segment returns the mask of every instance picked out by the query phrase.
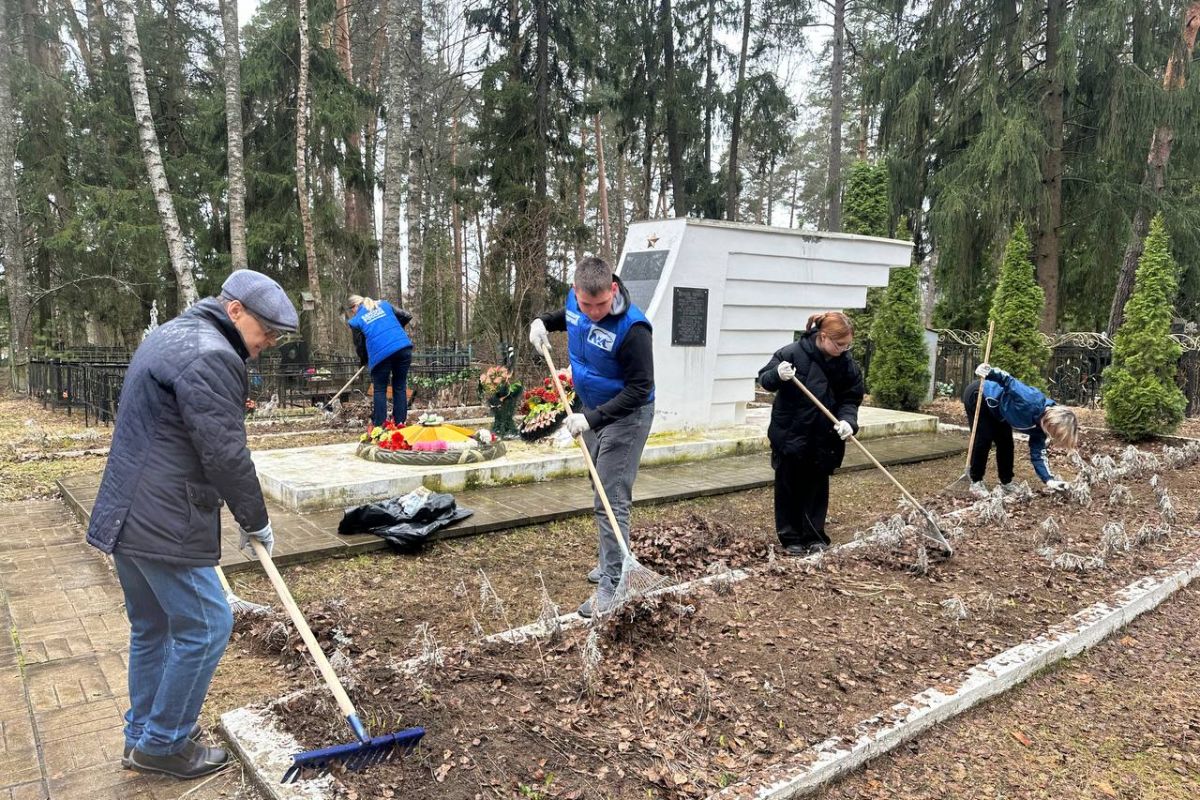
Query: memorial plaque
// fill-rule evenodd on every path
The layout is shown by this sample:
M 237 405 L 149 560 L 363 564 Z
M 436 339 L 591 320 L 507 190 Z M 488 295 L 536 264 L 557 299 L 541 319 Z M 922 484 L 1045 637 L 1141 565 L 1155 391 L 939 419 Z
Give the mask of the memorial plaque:
M 629 291 L 632 302 L 645 312 L 653 297 L 669 254 L 669 250 L 627 252 L 620 273 L 621 279 Z
M 700 288 L 675 287 L 673 294 L 672 319 L 672 346 L 706 346 L 707 336 L 708 289 Z

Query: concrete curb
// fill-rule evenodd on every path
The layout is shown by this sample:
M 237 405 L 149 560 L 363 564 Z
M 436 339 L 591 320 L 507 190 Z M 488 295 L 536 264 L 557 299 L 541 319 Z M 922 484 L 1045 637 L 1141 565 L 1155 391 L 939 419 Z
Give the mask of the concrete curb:
M 732 800 L 736 799 L 777 800 L 806 796 L 932 727 L 1012 688 L 1051 664 L 1077 655 L 1154 608 L 1200 575 L 1200 560 L 1181 559 L 1171 566 L 1115 592 L 1109 599 L 1082 610 L 1037 637 L 1016 646 L 968 670 L 955 691 L 948 693 L 929 688 L 882 714 L 860 722 L 848 735 L 831 737 L 801 753 L 792 761 L 804 763 L 790 767 L 777 767 L 757 777 L 710 795 L 710 800 Z
M 322 800 L 333 796 L 334 780 L 329 775 L 288 784 L 279 783 L 283 775 L 292 763 L 292 755 L 305 750 L 295 738 L 279 729 L 272 713 L 266 709 L 239 708 L 221 715 L 220 720 L 221 731 L 256 786 L 270 800 Z

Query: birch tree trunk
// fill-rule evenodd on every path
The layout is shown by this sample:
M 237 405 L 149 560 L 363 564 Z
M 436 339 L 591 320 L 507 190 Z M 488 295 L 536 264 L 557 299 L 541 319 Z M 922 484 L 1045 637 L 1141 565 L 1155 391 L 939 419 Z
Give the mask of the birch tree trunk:
M 138 128 L 139 141 L 168 248 L 171 265 L 176 278 L 177 292 L 181 309 L 193 304 L 197 298 L 193 269 L 187 253 L 164 167 L 150 108 L 150 101 L 131 0 L 116 0 L 134 111 Z
M 16 391 L 27 389 L 29 352 L 32 341 L 28 267 L 24 259 L 23 234 L 18 204 L 15 171 L 15 126 L 17 118 L 13 104 L 10 81 L 15 60 L 11 40 L 2 34 L 7 31 L 6 3 L 0 2 L 0 103 L 0 245 L 3 249 L 6 287 L 9 311 L 9 331 L 11 386 Z
M 380 291 L 383 296 L 400 300 L 402 287 L 401 269 L 400 213 L 401 209 L 404 165 L 407 161 L 407 147 L 403 131 L 404 88 L 403 19 L 404 0 L 385 0 L 385 21 L 388 57 L 385 84 L 385 108 L 386 132 L 384 146 L 384 166 L 382 208 L 382 262 L 383 284 Z
M 297 191 L 304 243 L 309 292 L 312 296 L 313 304 L 310 321 L 311 333 L 317 349 L 328 350 L 331 340 L 329 328 L 324 319 L 320 275 L 315 245 L 310 201 L 308 172 L 306 155 L 307 145 L 308 90 L 310 49 L 309 36 L 308 0 L 298 0 L 299 69 L 297 96 L 295 173 Z
M 243 130 L 241 108 L 239 24 L 237 6 L 237 0 L 219 0 L 224 34 L 225 111 L 227 128 L 228 178 L 228 210 L 232 269 L 243 269 L 247 267 L 245 204 L 246 191 L 243 146 Z
M 1112 337 L 1123 321 L 1125 305 L 1133 291 L 1136 268 L 1142 254 L 1151 216 L 1150 211 L 1145 204 L 1139 204 L 1134 215 L 1132 237 L 1125 252 L 1110 312 L 1107 333 Z M 1200 2 L 1193 2 L 1184 13 L 1181 34 L 1169 59 L 1163 79 L 1163 89 L 1168 92 L 1181 90 L 1185 87 L 1187 70 L 1200 28 Z M 1174 138 L 1174 128 L 1169 124 L 1159 124 L 1152 136 L 1142 186 L 1143 197 L 1150 195 L 1158 197 L 1165 185 L 1167 168 Z

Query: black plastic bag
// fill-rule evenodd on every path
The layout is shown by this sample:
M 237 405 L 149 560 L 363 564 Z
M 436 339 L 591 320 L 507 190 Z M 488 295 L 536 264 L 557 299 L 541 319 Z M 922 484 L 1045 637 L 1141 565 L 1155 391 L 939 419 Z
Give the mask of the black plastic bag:
M 419 548 L 433 532 L 472 515 L 473 510 L 457 507 L 453 494 L 434 493 L 423 487 L 402 496 L 347 509 L 339 525 L 338 533 L 343 535 L 371 533 L 386 539 L 394 548 L 409 551 Z

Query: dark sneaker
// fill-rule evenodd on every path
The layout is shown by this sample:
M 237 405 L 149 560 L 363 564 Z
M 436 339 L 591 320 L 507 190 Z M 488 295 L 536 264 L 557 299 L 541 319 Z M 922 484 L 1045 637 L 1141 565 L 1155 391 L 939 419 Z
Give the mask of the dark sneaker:
M 197 721 L 187 736 L 188 739 L 198 743 L 203 735 L 203 730 Z M 133 748 L 127 744 L 123 751 L 123 756 L 121 760 L 121 766 L 127 769 L 132 769 L 130 762 L 130 755 Z
M 799 557 L 804 557 L 809 555 L 809 549 L 807 546 L 799 544 L 787 544 L 782 547 L 784 555 Z
M 229 761 L 229 755 L 223 748 L 206 746 L 187 739 L 182 749 L 177 753 L 167 756 L 156 756 L 144 753 L 135 748 L 131 752 L 129 760 L 131 769 L 145 773 L 159 773 L 182 779 L 190 779 L 204 776 L 222 769 Z
M 587 575 L 587 581 L 592 584 L 599 584 L 603 574 L 600 567 L 598 566 L 592 569 Z
M 584 618 L 590 618 L 597 614 L 602 615 L 611 611 L 615 604 L 615 587 L 611 579 L 602 579 L 598 585 L 594 594 L 579 607 L 578 614 Z

